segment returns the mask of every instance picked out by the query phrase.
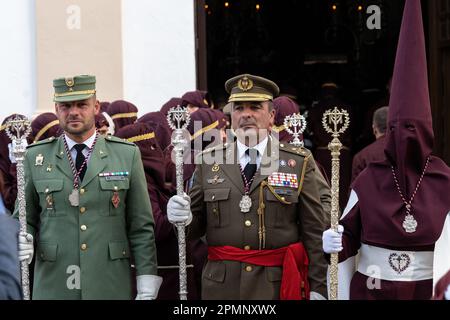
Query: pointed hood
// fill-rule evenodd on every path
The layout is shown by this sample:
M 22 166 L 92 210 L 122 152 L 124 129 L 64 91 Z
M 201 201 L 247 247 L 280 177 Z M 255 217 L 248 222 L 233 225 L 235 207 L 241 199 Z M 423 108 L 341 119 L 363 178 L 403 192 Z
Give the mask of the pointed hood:
M 399 179 L 400 187 L 409 197 L 412 193 L 425 165 L 427 157 L 431 154 L 434 139 L 428 85 L 426 52 L 420 0 L 406 0 L 398 45 L 392 82 L 392 87 L 389 105 L 388 126 L 388 131 L 385 148 L 386 156 L 394 167 Z

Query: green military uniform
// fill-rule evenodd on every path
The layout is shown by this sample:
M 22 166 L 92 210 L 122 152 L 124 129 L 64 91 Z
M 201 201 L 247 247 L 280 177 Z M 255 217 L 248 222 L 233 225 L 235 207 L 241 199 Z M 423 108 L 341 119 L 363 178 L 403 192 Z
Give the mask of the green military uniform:
M 230 246 L 245 250 L 266 250 L 282 248 L 298 242 L 303 242 L 310 261 L 308 278 L 311 290 L 327 297 L 326 275 L 327 264 L 322 251 L 322 232 L 329 227 L 330 218 L 322 206 L 319 188 L 323 186 L 323 182 L 318 180 L 315 161 L 307 149 L 279 143 L 276 139 L 270 138 L 262 158 L 260 168 L 256 173 L 248 193 L 252 203 L 249 213 L 241 213 L 240 204 L 245 191 L 243 179 L 239 166 L 237 142 L 222 145 L 204 152 L 194 174 L 190 195 L 193 220 L 189 226 L 189 237 L 195 238 L 206 235 L 208 246 L 216 247 Z M 282 267 L 270 267 L 229 260 L 208 260 L 202 274 L 202 299 L 279 299 L 282 274 Z M 229 80 L 227 90 L 231 93 L 229 101 L 266 101 L 271 99 L 270 83 L 261 78 L 249 75 L 242 75 Z M 299 185 L 276 186 L 269 181 L 269 177 L 284 176 L 295 177 Z
M 34 237 L 36 258 L 32 299 L 131 299 L 134 279 L 131 278 L 131 263 L 135 265 L 137 275 L 156 275 L 156 251 L 154 239 L 154 224 L 143 167 L 139 150 L 135 145 L 114 137 L 103 138 L 99 136 L 87 164 L 87 170 L 79 188 L 79 206 L 72 206 L 69 200 L 69 195 L 73 189 L 73 174 L 64 145 L 64 135 L 57 139 L 52 138 L 28 146 L 24 162 L 26 183 L 25 188 L 28 230 Z M 74 94 L 81 91 L 75 88 Z M 14 215 L 18 216 L 17 206 Z M 117 174 L 111 177 L 111 173 Z

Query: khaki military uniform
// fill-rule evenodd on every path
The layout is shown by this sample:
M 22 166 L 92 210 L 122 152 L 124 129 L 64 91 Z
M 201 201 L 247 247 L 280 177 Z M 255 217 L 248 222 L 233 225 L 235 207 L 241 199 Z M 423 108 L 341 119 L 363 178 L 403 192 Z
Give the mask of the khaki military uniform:
M 268 143 L 266 151 L 262 158 L 261 166 L 256 173 L 249 194 L 252 200 L 252 206 L 249 213 L 242 213 L 239 204 L 245 189 L 237 158 L 237 150 L 236 143 L 223 145 L 204 152 L 202 162 L 198 165 L 194 174 L 190 195 L 193 220 L 189 227 L 189 237 L 197 238 L 206 235 L 208 246 L 233 246 L 244 250 L 257 249 L 276 249 L 301 241 L 304 245 L 310 260 L 309 279 L 311 290 L 317 292 L 326 297 L 326 274 L 327 266 L 322 249 L 321 233 L 329 227 L 329 216 L 322 207 L 319 192 L 319 183 L 317 179 L 315 162 L 310 152 L 306 149 L 280 144 L 276 140 Z M 282 267 L 268 267 L 253 265 L 236 261 L 208 261 L 202 274 L 202 299 L 279 299 L 282 271 Z M 298 175 L 298 188 L 267 186 L 268 177 L 276 171 Z M 259 235 L 261 225 L 257 211 L 262 202 L 265 206 L 263 221 L 265 232 L 263 240 Z M 220 160 L 222 164 L 210 162 L 213 157 Z M 234 159 L 233 164 L 227 159 Z M 290 166 L 284 163 L 296 164 Z
M 63 137 L 56 139 L 51 138 L 29 146 L 24 160 L 26 183 L 25 188 L 28 231 L 34 235 L 36 260 L 34 278 L 33 299 L 131 299 L 132 286 L 130 258 L 134 260 L 137 275 L 156 275 L 156 253 L 153 228 L 154 224 L 143 167 L 139 150 L 135 145 L 114 137 L 103 138 L 99 136 L 87 166 L 87 170 L 80 187 L 79 206 L 71 206 L 68 197 L 73 188 L 73 174 L 64 148 Z M 100 174 L 113 172 L 120 173 L 118 177 L 112 178 Z M 113 204 L 112 198 L 117 192 L 120 202 Z M 19 215 L 17 206 L 14 215 Z

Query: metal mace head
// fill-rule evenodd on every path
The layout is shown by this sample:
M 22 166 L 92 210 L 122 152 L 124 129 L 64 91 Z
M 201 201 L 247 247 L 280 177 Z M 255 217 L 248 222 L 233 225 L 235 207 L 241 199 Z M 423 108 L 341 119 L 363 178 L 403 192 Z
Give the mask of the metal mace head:
M 348 112 L 344 109 L 339 110 L 337 106 L 333 109 L 329 109 L 323 114 L 322 121 L 323 128 L 335 138 L 338 138 L 341 134 L 345 132 L 348 127 L 350 123 L 350 118 Z
M 32 130 L 30 121 L 26 118 L 22 116 L 17 115 L 6 123 L 5 132 L 12 142 L 13 148 L 13 153 L 17 156 L 21 156 L 25 152 L 26 144 L 26 138 L 28 137 Z
M 169 126 L 172 130 L 179 130 L 186 129 L 189 124 L 190 120 L 190 115 L 187 108 L 179 105 L 175 107 L 174 107 L 169 110 L 167 115 L 167 119 Z
M 289 143 L 291 143 L 298 147 L 302 147 L 304 146 L 304 142 L 299 138 L 303 133 L 306 128 L 306 120 L 304 116 L 299 113 L 289 115 L 284 118 L 284 126 L 287 132 L 293 136 L 294 138 L 292 142 Z

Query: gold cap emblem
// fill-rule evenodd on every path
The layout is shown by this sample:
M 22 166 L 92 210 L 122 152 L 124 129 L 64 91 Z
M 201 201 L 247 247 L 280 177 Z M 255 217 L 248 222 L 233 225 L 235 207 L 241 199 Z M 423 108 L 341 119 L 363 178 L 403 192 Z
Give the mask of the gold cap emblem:
M 250 90 L 253 86 L 253 81 L 246 76 L 244 77 L 238 81 L 238 88 L 242 90 L 242 91 L 246 91 Z
M 68 78 L 65 78 L 65 82 L 68 87 L 70 87 L 74 86 L 74 78 L 72 77 Z

